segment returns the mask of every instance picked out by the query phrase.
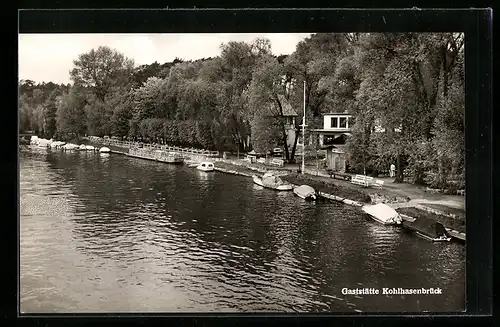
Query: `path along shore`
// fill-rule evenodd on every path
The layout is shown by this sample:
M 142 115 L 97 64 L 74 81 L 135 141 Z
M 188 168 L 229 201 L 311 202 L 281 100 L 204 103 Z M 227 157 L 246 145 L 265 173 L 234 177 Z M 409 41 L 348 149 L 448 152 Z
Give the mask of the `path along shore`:
M 465 197 L 460 195 L 450 195 L 431 193 L 427 192 L 425 187 L 404 183 L 394 183 L 394 178 L 377 178 L 384 181 L 383 188 L 366 188 L 353 184 L 348 181 L 326 177 L 327 173 L 306 167 L 305 174 L 296 174 L 300 165 L 286 165 L 282 167 L 272 167 L 267 165 L 252 163 L 242 159 L 225 159 L 212 156 L 205 158 L 214 162 L 216 171 L 249 177 L 255 174 L 260 175 L 268 171 L 272 171 L 282 175 L 285 180 L 296 185 L 307 184 L 319 191 L 320 195 L 326 198 L 357 206 L 369 203 L 385 203 L 397 210 L 405 218 L 411 220 L 415 217 L 426 216 L 439 222 L 445 226 L 453 237 L 465 240 Z M 112 145 L 112 152 L 126 154 L 131 145 L 129 143 L 98 139 L 93 138 L 92 142 L 97 144 Z M 190 152 L 186 149 L 179 152 L 180 155 Z M 200 161 L 199 156 L 195 161 Z M 152 149 L 158 149 L 155 145 Z

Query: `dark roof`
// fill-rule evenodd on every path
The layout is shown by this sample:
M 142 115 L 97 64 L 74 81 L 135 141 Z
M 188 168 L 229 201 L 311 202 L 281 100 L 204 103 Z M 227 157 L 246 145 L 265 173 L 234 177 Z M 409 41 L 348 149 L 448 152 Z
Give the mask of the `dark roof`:
M 352 114 L 346 113 L 325 113 L 321 114 L 324 116 L 326 115 L 330 115 L 345 116 L 352 116 Z

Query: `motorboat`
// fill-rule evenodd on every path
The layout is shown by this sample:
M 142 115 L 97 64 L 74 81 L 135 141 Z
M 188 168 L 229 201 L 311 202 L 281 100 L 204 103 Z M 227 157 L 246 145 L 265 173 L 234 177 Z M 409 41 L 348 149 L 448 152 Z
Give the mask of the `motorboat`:
M 378 222 L 384 225 L 398 225 L 402 223 L 402 219 L 398 212 L 394 209 L 386 204 L 382 203 L 379 203 L 374 205 L 364 205 L 361 209 L 373 219 Z
M 268 172 L 264 174 L 262 178 L 259 177 L 255 175 L 252 175 L 252 176 L 254 183 L 263 187 L 274 189 L 280 191 L 289 191 L 293 189 L 292 185 L 286 182 L 285 182 L 279 177 L 271 173 Z
M 107 147 L 101 147 L 99 150 L 100 153 L 109 153 L 111 150 Z
M 431 219 L 423 217 L 418 217 L 412 222 L 404 222 L 403 226 L 414 232 L 416 235 L 428 240 L 435 242 L 447 242 L 451 241 L 451 237 L 443 225 L 440 223 Z
M 79 147 L 79 150 L 86 151 L 87 149 L 86 150 L 86 145 L 85 144 L 81 144 Z
M 214 164 L 211 162 L 202 162 L 196 167 L 198 170 L 205 171 L 214 171 Z
M 317 198 L 316 191 L 310 186 L 306 185 L 302 185 L 293 189 L 294 194 L 295 194 L 301 198 L 306 200 L 310 200 L 315 201 Z
M 87 151 L 95 151 L 95 147 L 90 145 L 87 145 L 86 148 Z

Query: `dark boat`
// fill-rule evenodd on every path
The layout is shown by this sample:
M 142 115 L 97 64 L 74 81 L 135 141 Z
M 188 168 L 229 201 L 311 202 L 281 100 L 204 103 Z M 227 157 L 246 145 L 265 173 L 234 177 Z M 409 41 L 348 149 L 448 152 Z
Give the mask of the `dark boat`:
M 403 226 L 411 230 L 416 234 L 421 237 L 428 240 L 436 242 L 447 242 L 451 240 L 450 236 L 442 224 L 431 219 L 423 217 L 418 217 L 412 222 L 407 221 L 403 222 Z

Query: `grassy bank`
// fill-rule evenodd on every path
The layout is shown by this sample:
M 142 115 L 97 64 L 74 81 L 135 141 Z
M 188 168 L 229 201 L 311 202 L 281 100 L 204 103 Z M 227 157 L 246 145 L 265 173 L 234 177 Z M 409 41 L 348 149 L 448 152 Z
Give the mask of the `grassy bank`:
M 466 214 L 465 210 L 451 207 L 442 205 L 440 204 L 426 203 L 422 203 L 425 207 L 429 207 L 429 208 L 441 211 L 448 214 L 449 215 L 455 216 L 455 218 L 465 220 L 465 214 Z
M 239 173 L 248 174 L 252 175 L 253 174 L 257 175 L 258 176 L 262 176 L 263 174 L 255 170 L 250 169 L 245 166 L 235 165 L 219 161 L 215 162 L 215 167 L 230 171 L 235 171 Z
M 432 213 L 413 207 L 406 207 L 404 208 L 400 208 L 395 210 L 398 212 L 415 218 L 422 217 L 434 220 L 440 223 L 445 227 L 464 233 L 466 232 L 465 219 L 454 218 Z
M 294 184 L 299 185 L 308 185 L 312 187 L 316 190 L 322 192 L 346 198 L 350 200 L 358 201 L 364 203 L 370 203 L 371 199 L 369 195 L 365 193 L 354 188 L 339 185 L 331 182 L 327 182 L 315 179 L 306 175 L 296 174 L 290 174 L 282 177 L 282 179 Z

